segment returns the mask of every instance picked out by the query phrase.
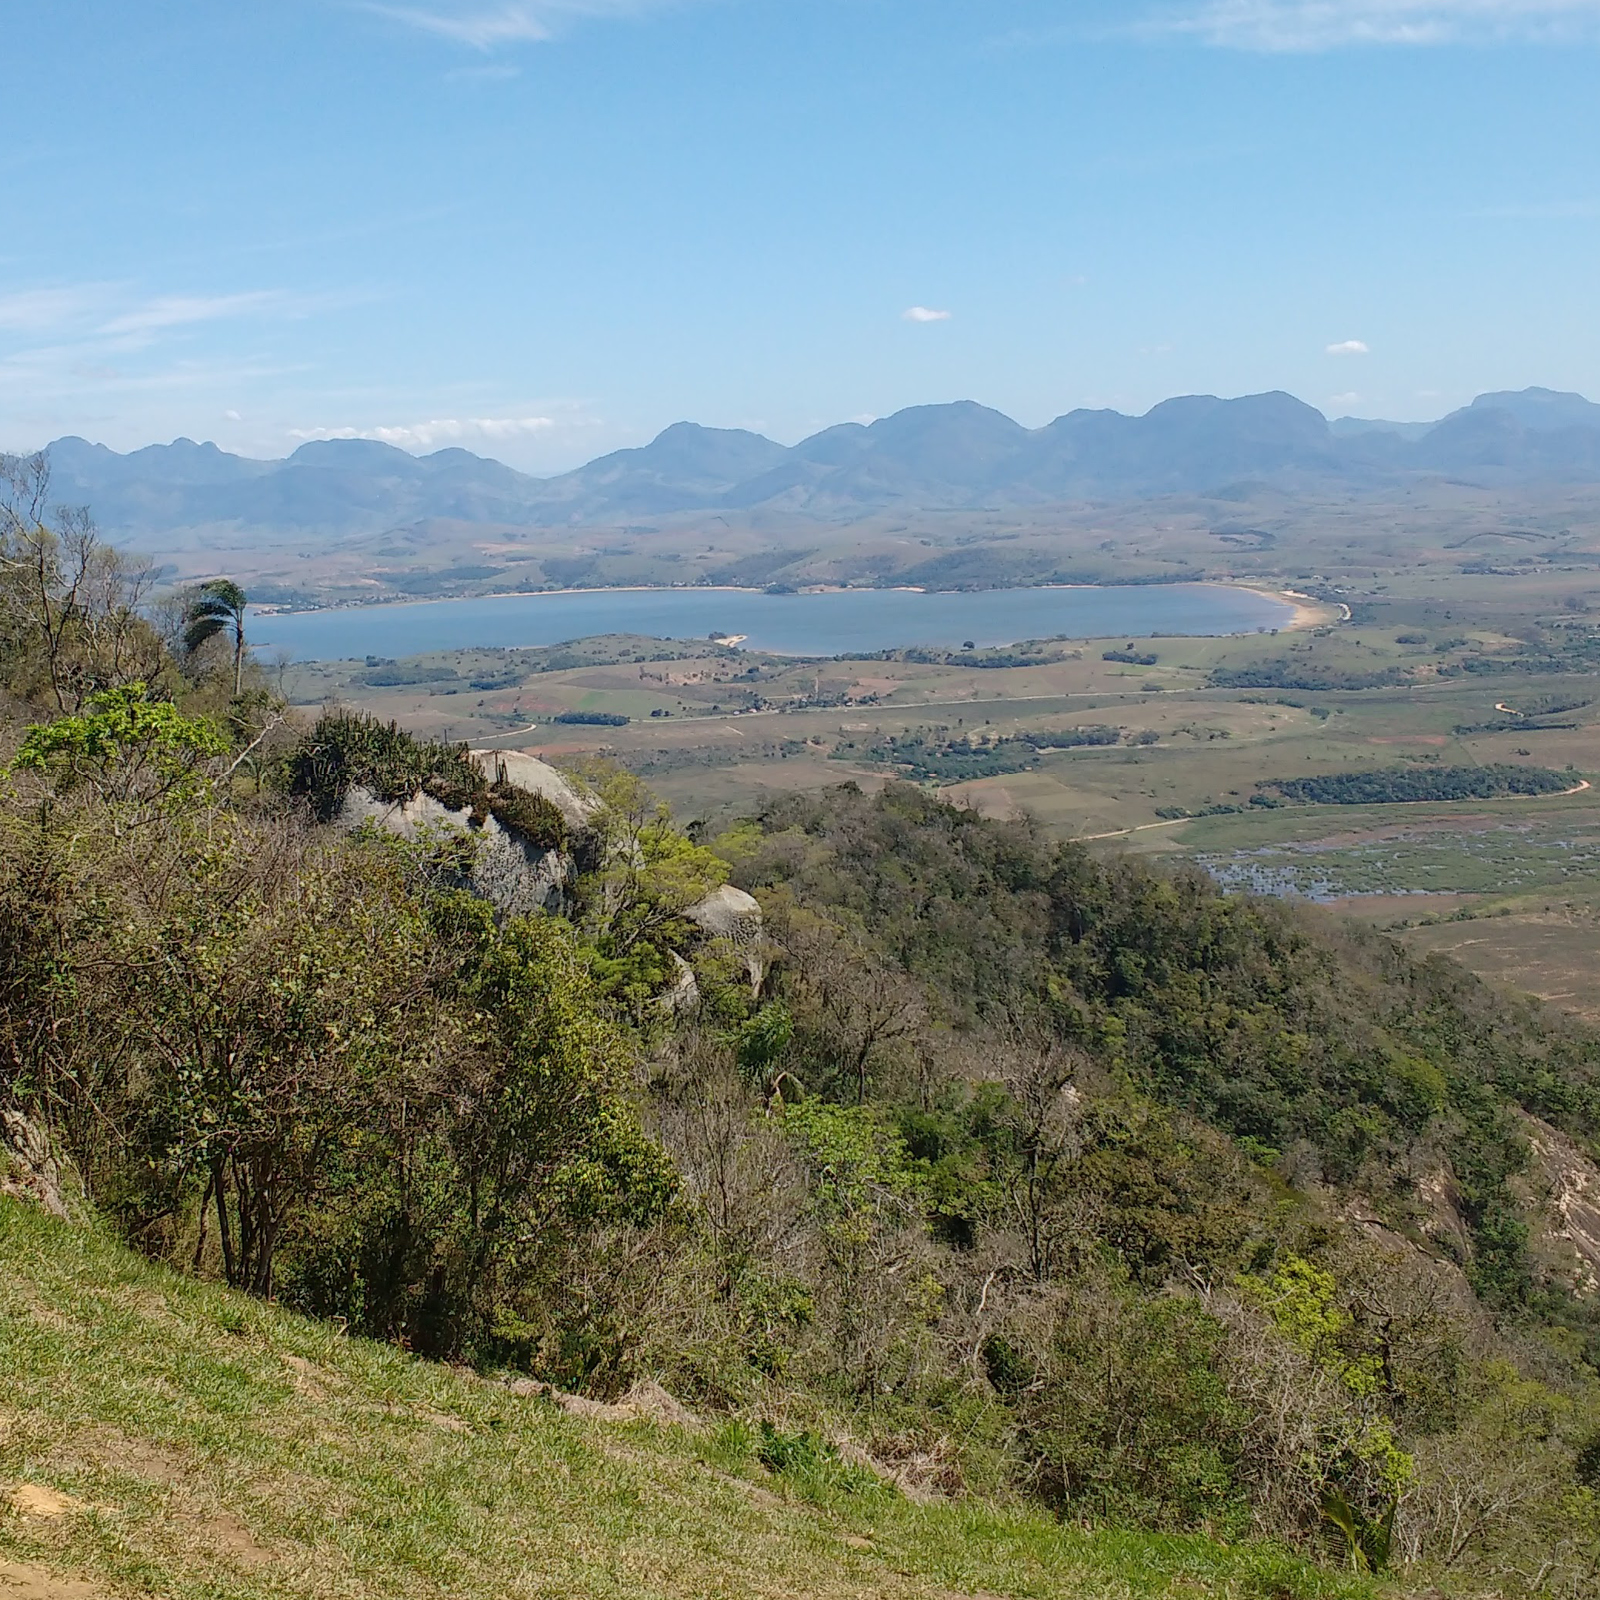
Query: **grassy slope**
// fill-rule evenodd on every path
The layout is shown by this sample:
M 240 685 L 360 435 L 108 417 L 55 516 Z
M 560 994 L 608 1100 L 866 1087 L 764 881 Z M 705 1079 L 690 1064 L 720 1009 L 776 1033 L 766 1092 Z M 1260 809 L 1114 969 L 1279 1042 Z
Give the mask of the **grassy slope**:
M 1035 1516 L 966 1505 L 915 1506 L 887 1489 L 861 1492 L 770 1477 L 723 1435 L 631 1422 L 576 1420 L 550 1404 L 322 1326 L 151 1265 L 91 1231 L 70 1229 L 0 1197 L 0 1597 L 53 1600 L 153 1593 L 183 1600 L 260 1596 L 645 1597 L 1049 1596 L 1099 1598 L 1222 1595 L 1280 1600 L 1357 1600 L 1372 1590 L 1265 1549 L 1225 1548 L 1201 1539 L 1074 1533 Z

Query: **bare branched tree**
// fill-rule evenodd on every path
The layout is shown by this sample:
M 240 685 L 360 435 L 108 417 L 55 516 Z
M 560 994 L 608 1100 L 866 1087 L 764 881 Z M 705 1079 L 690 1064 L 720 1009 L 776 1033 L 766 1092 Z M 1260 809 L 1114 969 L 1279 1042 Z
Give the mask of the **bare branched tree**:
M 1082 1153 L 1081 1100 L 1074 1083 L 1084 1065 L 1082 1056 L 1038 1028 L 1021 1027 L 995 1049 L 995 1065 L 1009 1101 L 1002 1120 L 1010 1139 L 1004 1187 L 1010 1217 L 1026 1248 L 1028 1274 L 1036 1282 L 1043 1282 L 1060 1272 L 1072 1241 L 1089 1230 L 1086 1198 L 1071 1191 L 1065 1180 L 1069 1170 Z
M 853 1084 L 858 1105 L 865 1102 L 868 1085 L 883 1056 L 894 1046 L 913 1038 L 926 1017 L 926 1005 L 919 985 L 873 960 L 864 942 L 829 924 L 809 923 L 788 928 L 786 935 L 794 960 L 794 1002 L 803 1026 L 815 1034 L 812 1045 L 830 1059 L 833 1071 Z
M 49 507 L 49 457 L 42 453 L 30 456 L 0 455 L 0 645 L 25 677 L 36 674 L 61 713 L 76 712 L 94 692 L 153 677 L 160 666 L 161 641 L 139 612 L 154 577 L 148 564 L 134 560 L 102 541 L 87 508 Z

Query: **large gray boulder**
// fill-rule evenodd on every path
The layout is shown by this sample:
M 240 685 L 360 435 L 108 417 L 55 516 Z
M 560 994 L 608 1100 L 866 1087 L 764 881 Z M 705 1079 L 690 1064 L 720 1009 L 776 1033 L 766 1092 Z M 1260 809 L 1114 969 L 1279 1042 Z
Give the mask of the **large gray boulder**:
M 504 782 L 547 799 L 559 809 L 571 829 L 580 830 L 588 824 L 600 807 L 600 801 L 553 766 L 531 755 L 515 751 L 474 750 L 470 752 L 471 758 L 491 783 Z
M 473 835 L 479 842 L 471 873 L 471 889 L 493 905 L 500 917 L 514 917 L 541 911 L 558 912 L 563 909 L 577 872 L 573 857 L 564 851 L 544 848 L 530 842 L 489 815 L 475 824 L 471 810 L 451 808 L 424 792 L 400 801 L 384 801 L 368 788 L 356 787 L 348 791 L 336 820 L 339 825 L 351 830 L 368 823 L 410 839 L 455 828 Z
M 658 997 L 657 1003 L 660 1009 L 669 1013 L 691 1012 L 699 1003 L 701 993 L 693 966 L 673 950 L 670 954 L 674 969 L 674 980 L 670 987 Z
M 732 885 L 724 884 L 687 910 L 686 917 L 701 928 L 709 938 L 727 941 L 743 955 L 753 989 L 758 990 L 765 976 L 764 927 L 760 905 L 752 895 Z

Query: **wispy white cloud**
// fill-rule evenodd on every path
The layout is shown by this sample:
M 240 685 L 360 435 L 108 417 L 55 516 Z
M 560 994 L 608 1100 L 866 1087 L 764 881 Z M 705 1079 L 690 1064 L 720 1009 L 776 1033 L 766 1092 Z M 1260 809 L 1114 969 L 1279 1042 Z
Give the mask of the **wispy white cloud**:
M 150 294 L 125 283 L 82 283 L 16 289 L 0 293 L 0 425 L 12 438 L 34 430 L 29 418 L 58 416 L 74 425 L 114 404 L 116 397 L 188 395 L 210 413 L 224 393 L 230 398 L 263 380 L 277 378 L 293 369 L 253 348 L 256 323 L 307 314 L 324 302 L 270 290 L 223 294 Z
M 80 320 L 105 304 L 109 290 L 107 285 L 83 285 L 27 290 L 0 296 L 0 330 L 30 333 L 46 332 Z
M 1364 356 L 1370 353 L 1370 348 L 1365 342 L 1358 339 L 1350 339 L 1333 343 L 1326 346 L 1326 353 L 1331 356 Z
M 1148 15 L 1134 25 L 1134 32 L 1146 37 L 1187 37 L 1215 46 L 1264 52 L 1310 52 L 1360 45 L 1420 46 L 1522 39 L 1542 40 L 1600 35 L 1600 0 L 1202 0 Z
M 380 441 L 410 451 L 426 451 L 468 440 L 482 442 L 502 443 L 532 437 L 562 425 L 555 418 L 546 416 L 501 418 L 436 419 L 408 425 L 289 429 L 289 437 L 305 442 L 335 439 L 345 440 L 360 439 Z
M 28 289 L 0 295 L 0 332 L 109 341 L 125 346 L 128 341 L 144 341 L 163 332 L 206 323 L 266 315 L 302 315 L 320 303 L 278 291 L 251 291 L 219 295 L 139 295 L 123 284 L 93 283 Z
M 392 20 L 478 50 L 549 40 L 563 24 L 590 18 L 626 16 L 661 7 L 672 0 L 498 0 L 498 4 L 475 0 L 434 0 L 425 4 L 394 3 L 390 0 L 361 0 L 362 8 Z
M 940 322 L 951 320 L 952 314 L 949 310 L 933 309 L 919 305 L 915 305 L 902 312 L 903 320 L 922 324 Z
M 175 328 L 286 309 L 290 297 L 274 291 L 255 291 L 218 296 L 168 295 L 151 299 L 106 321 L 98 331 L 108 336 L 148 334 Z

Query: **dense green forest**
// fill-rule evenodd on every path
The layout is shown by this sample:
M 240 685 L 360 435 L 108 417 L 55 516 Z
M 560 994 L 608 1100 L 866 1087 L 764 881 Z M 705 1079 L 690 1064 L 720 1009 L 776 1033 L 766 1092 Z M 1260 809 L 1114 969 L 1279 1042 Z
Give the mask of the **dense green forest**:
M 1017 646 L 979 649 L 972 645 L 959 650 L 942 650 L 923 647 L 903 647 L 864 652 L 856 651 L 842 655 L 839 659 L 855 661 L 899 661 L 926 664 L 1002 669 L 1044 664 L 1056 658 L 1050 651 L 1036 647 L 1035 641 L 1026 641 Z
M 1583 1187 L 1600 1130 L 1600 1039 L 1574 1023 L 1309 909 L 1222 893 L 1200 872 L 1165 872 L 951 808 L 908 784 L 787 799 L 719 831 L 680 826 L 629 773 L 597 767 L 571 776 L 579 818 L 446 747 L 340 712 L 307 727 L 286 714 L 229 632 L 195 630 L 219 591 L 152 608 L 141 576 L 79 523 L 46 527 L 14 462 L 9 520 L 0 527 L 0 675 L 7 701 L 0 820 L 0 1107 L 43 1133 L 96 1216 L 149 1256 L 441 1360 L 515 1370 L 604 1399 L 652 1377 L 694 1408 L 745 1418 L 778 1453 L 858 1451 L 873 1471 L 920 1492 L 1030 1501 L 1071 1522 L 1281 1541 L 1331 1563 L 1388 1570 L 1452 1591 L 1589 1596 L 1600 1577 L 1600 1306 L 1546 1205 L 1554 1150 Z M 557 885 L 557 910 L 504 917 L 478 889 L 473 864 L 504 835 Z M 760 934 L 709 925 L 696 908 L 729 883 L 757 897 Z M 457 818 L 397 831 L 371 818 L 423 798 Z
M 1410 675 L 1404 667 L 1392 667 L 1361 671 L 1313 662 L 1297 664 L 1280 660 L 1265 660 L 1233 667 L 1218 667 L 1208 676 L 1211 686 L 1221 688 L 1277 688 L 1307 691 L 1349 691 L 1388 686 L 1405 681 Z
M 1397 765 L 1363 771 L 1322 775 L 1278 781 L 1268 786 L 1291 801 L 1343 805 L 1364 805 L 1400 802 L 1429 802 L 1557 794 L 1571 789 L 1578 780 L 1571 775 L 1544 768 L 1501 763 L 1471 766 Z
M 566 711 L 558 714 L 550 720 L 560 724 L 604 726 L 626 726 L 631 719 L 626 715 L 597 711 Z

